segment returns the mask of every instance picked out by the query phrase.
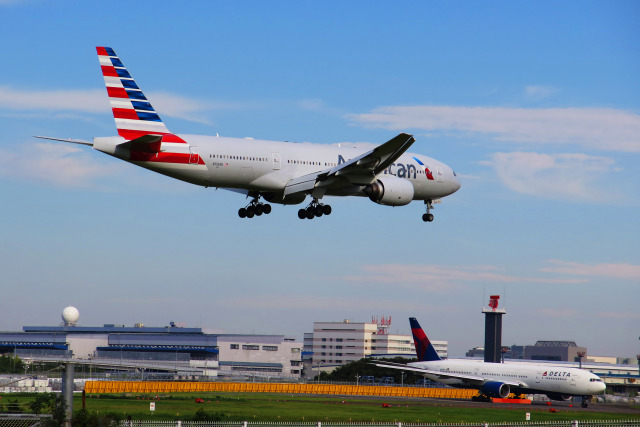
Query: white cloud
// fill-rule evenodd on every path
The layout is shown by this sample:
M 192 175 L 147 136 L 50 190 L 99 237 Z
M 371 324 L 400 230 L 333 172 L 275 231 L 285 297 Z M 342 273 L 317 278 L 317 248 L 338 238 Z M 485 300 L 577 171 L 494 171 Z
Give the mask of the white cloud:
M 6 86 L 0 86 L 0 109 L 16 111 L 80 112 L 87 113 L 103 113 L 110 112 L 110 106 L 105 89 L 79 90 L 57 90 L 39 91 L 19 90 Z M 159 92 L 148 95 L 154 107 L 161 117 L 165 116 L 178 118 L 190 121 L 208 124 L 208 120 L 204 116 L 205 112 L 215 109 L 222 109 L 237 108 L 241 105 L 234 103 L 222 103 L 216 104 L 172 94 Z
M 454 132 L 462 134 L 475 133 L 488 135 L 497 140 L 519 143 L 570 144 L 596 150 L 640 152 L 640 115 L 621 110 L 602 108 L 559 108 L 537 109 L 488 107 L 416 106 L 387 106 L 378 108 L 369 113 L 348 115 L 348 118 L 356 123 L 398 131 L 402 130 L 417 129 L 428 131 Z
M 548 262 L 553 266 L 541 268 L 541 271 L 580 276 L 600 277 L 604 277 L 616 279 L 631 280 L 640 281 L 640 265 L 624 263 L 609 263 L 587 264 L 557 260 L 549 260 Z
M 109 176 L 117 176 L 121 170 L 121 166 L 105 166 L 95 161 L 88 150 L 69 144 L 35 143 L 24 146 L 16 151 L 0 150 L 0 176 L 16 179 L 35 181 L 55 186 L 70 187 L 95 187 L 97 179 Z
M 36 110 L 59 111 L 77 111 L 93 113 L 98 113 L 110 110 L 108 99 L 104 90 L 61 90 L 39 91 L 28 91 L 18 90 L 5 86 L 0 86 L 0 108 L 10 110 Z
M 524 92 L 525 98 L 533 100 L 539 100 L 547 98 L 551 95 L 556 92 L 556 89 L 550 86 L 538 85 L 533 85 L 525 87 Z
M 540 283 L 563 284 L 573 284 L 587 282 L 581 278 L 542 278 L 517 276 L 505 274 L 496 266 L 450 266 L 428 265 L 380 264 L 382 265 L 367 265 L 362 267 L 364 274 L 341 277 L 341 279 L 356 282 L 391 284 L 416 289 L 439 292 L 448 292 L 453 290 L 463 283 L 475 283 L 479 284 L 494 283 Z
M 526 152 L 514 152 L 510 153 L 494 153 L 490 162 L 484 162 L 493 167 L 502 183 L 510 189 L 518 193 L 547 198 L 600 202 L 613 199 L 617 197 L 610 187 L 603 189 L 599 187 L 603 177 L 615 171 L 615 161 L 611 158 L 587 155 L 578 153 L 570 154 L 546 154 Z

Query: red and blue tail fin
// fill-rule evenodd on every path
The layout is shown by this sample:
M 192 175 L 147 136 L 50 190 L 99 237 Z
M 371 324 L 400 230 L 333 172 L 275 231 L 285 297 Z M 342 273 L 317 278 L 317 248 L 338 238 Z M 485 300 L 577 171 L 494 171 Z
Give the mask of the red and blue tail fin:
M 416 318 L 411 318 L 409 319 L 418 361 L 430 361 L 441 360 L 433 346 L 418 322 Z
M 162 136 L 162 140 L 166 142 L 185 142 L 176 136 L 171 134 L 116 54 L 112 48 L 106 47 L 96 47 L 116 125 L 119 135 L 128 140 L 132 140 L 150 134 Z

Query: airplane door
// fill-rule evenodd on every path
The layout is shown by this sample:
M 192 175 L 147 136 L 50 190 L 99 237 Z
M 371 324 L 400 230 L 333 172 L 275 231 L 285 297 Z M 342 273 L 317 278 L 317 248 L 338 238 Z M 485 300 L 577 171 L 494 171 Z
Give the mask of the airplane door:
M 538 384 L 540 383 L 541 375 L 542 377 L 542 372 L 536 372 L 536 377 L 535 381 L 537 385 Z
M 280 154 L 278 153 L 272 153 L 273 159 L 273 169 L 275 170 L 279 170 L 281 169 L 280 158 Z
M 438 167 L 437 170 L 437 180 L 438 182 L 442 182 L 443 180 L 444 172 L 443 174 L 443 169 L 440 167 Z
M 194 146 L 190 146 L 189 149 L 189 163 L 192 164 L 198 164 L 199 160 L 199 156 L 198 147 Z

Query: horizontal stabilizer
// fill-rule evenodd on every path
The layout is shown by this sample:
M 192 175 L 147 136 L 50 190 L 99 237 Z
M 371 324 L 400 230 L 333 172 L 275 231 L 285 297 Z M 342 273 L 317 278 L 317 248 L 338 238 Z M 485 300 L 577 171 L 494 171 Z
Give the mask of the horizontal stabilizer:
M 34 136 L 35 138 L 51 140 L 78 144 L 84 145 L 93 146 L 93 142 L 89 141 L 68 138 L 66 139 L 50 137 L 42 136 Z

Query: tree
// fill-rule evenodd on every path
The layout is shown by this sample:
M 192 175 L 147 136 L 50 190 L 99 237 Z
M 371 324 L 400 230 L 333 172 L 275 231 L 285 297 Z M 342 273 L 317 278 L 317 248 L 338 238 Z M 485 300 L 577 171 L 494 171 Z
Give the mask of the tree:
M 415 359 L 406 359 L 402 357 L 397 357 L 390 359 L 386 358 L 378 359 L 364 358 L 338 367 L 330 373 L 322 373 L 321 380 L 325 381 L 356 382 L 356 376 L 360 377 L 367 376 L 372 376 L 378 379 L 385 377 L 393 377 L 396 383 L 413 384 L 423 376 L 410 372 L 404 372 L 405 378 L 403 382 L 401 379 L 401 371 L 396 369 L 384 368 L 378 367 L 373 364 L 377 361 L 404 364 L 417 360 Z
M 25 373 L 25 364 L 19 357 L 8 354 L 2 354 L 0 357 L 0 374 Z

